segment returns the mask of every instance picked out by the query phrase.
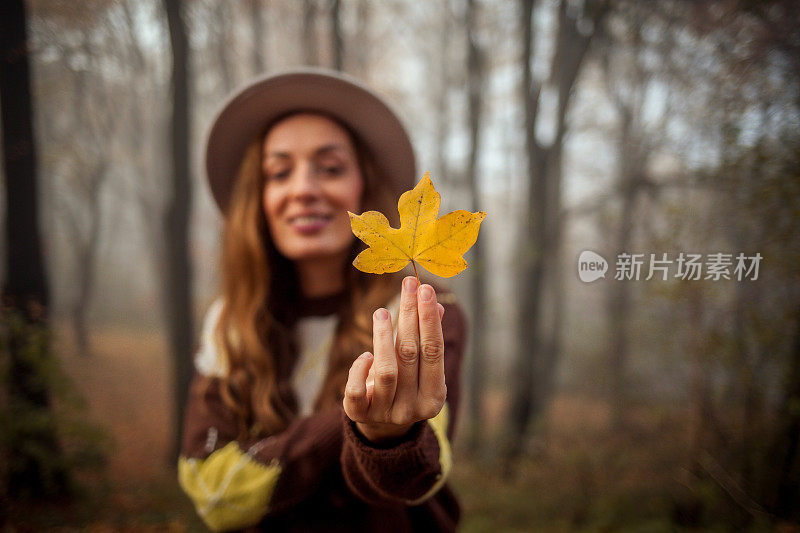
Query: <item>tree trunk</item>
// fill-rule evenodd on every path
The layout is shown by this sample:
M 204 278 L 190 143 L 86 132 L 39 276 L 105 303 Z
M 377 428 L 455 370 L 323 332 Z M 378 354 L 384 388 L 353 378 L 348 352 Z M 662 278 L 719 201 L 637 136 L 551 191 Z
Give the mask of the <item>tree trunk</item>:
M 787 520 L 800 521 L 800 508 L 797 504 L 800 499 L 800 307 L 797 307 L 795 316 L 796 324 L 794 333 L 795 337 L 785 376 L 785 386 L 776 417 L 776 430 L 766 458 L 770 473 L 767 494 L 768 507 L 777 516 Z
M 485 375 L 485 331 L 487 298 L 485 288 L 486 261 L 484 248 L 480 242 L 476 242 L 474 246 L 471 274 L 472 278 L 473 313 L 472 326 L 472 346 L 470 362 L 470 396 L 471 422 L 467 445 L 472 453 L 478 453 L 481 447 L 482 417 L 482 394 Z M 467 41 L 468 46 L 467 57 L 468 115 L 470 149 L 467 168 L 467 178 L 472 198 L 472 211 L 479 211 L 480 197 L 477 168 L 480 140 L 482 106 L 483 58 L 476 39 L 477 23 L 476 24 L 477 10 L 474 0 L 469 0 L 466 13 Z M 443 73 L 443 85 L 442 96 L 446 96 L 447 84 L 446 73 Z M 439 110 L 443 115 L 445 110 Z
M 618 428 L 622 423 L 627 387 L 626 371 L 629 357 L 629 346 L 628 331 L 630 319 L 631 283 L 626 280 L 618 280 L 608 284 L 607 312 L 609 317 L 610 337 L 608 359 L 610 378 L 608 384 L 610 388 L 608 392 L 611 409 L 612 426 Z M 632 115 L 628 107 L 617 107 L 621 116 L 620 131 L 617 147 L 617 159 L 619 167 L 618 183 L 622 198 L 619 221 L 616 234 L 616 243 L 612 259 L 621 253 L 630 251 L 633 228 L 633 215 L 639 186 L 636 182 L 636 177 L 631 168 L 632 162 L 629 155 L 632 151 L 631 142 Z
M 546 187 L 542 193 L 545 199 L 546 216 L 543 239 L 544 245 L 542 257 L 544 264 L 543 278 L 550 281 L 541 285 L 549 289 L 552 313 L 549 329 L 544 328 L 544 313 L 540 310 L 538 314 L 540 322 L 538 330 L 541 337 L 539 344 L 542 348 L 536 375 L 538 382 L 535 388 L 539 395 L 534 398 L 534 416 L 544 413 L 555 388 L 555 378 L 561 355 L 561 329 L 563 322 L 564 292 L 563 287 L 563 272 L 561 258 L 563 225 L 562 200 L 562 166 L 564 142 L 568 128 L 566 119 L 573 90 L 593 36 L 603 19 L 608 8 L 607 2 L 586 2 L 581 16 L 590 19 L 593 33 L 587 34 L 578 30 L 579 21 L 568 15 L 567 2 L 563 1 L 558 5 L 558 21 L 557 44 L 550 70 L 550 82 L 555 85 L 558 97 L 555 134 L 554 140 L 545 152 L 543 162 Z M 543 289 L 540 297 L 544 303 Z
M 747 309 L 759 308 L 759 291 L 755 291 L 753 285 L 742 283 L 736 283 L 732 317 L 733 323 L 733 347 L 736 366 L 726 403 L 736 404 L 735 393 L 743 388 L 741 427 L 740 437 L 741 441 L 741 452 L 736 466 L 741 476 L 742 489 L 747 493 L 756 494 L 757 488 L 755 484 L 757 471 L 754 461 L 758 458 L 758 444 L 764 431 L 762 405 L 758 376 L 759 358 L 754 359 L 749 345 L 749 330 L 747 316 Z M 749 248 L 741 238 L 734 237 L 737 250 L 745 250 Z
M 537 381 L 535 388 L 539 395 L 534 398 L 534 412 L 542 415 L 555 388 L 555 377 L 561 350 L 560 333 L 563 320 L 563 281 L 561 259 L 562 214 L 561 209 L 561 158 L 562 148 L 561 139 L 558 138 L 548 152 L 548 160 L 554 162 L 548 165 L 547 175 L 548 181 L 547 189 L 549 193 L 546 238 L 543 279 L 547 281 L 543 286 L 541 298 L 543 302 L 549 302 L 550 314 L 547 318 L 542 310 L 540 311 L 541 351 L 535 377 Z
M 261 0 L 249 0 L 251 26 L 253 35 L 253 45 L 251 58 L 253 70 L 256 75 L 262 73 L 266 70 L 265 51 L 265 27 L 262 10 Z
M 696 475 L 702 475 L 702 458 L 709 448 L 713 448 L 711 439 L 716 433 L 717 424 L 714 415 L 711 393 L 711 378 L 709 365 L 704 356 L 708 351 L 706 339 L 707 333 L 703 325 L 705 310 L 702 288 L 689 291 L 688 298 L 688 322 L 690 326 L 688 345 L 688 351 L 691 357 L 690 400 L 689 424 L 690 430 L 690 464 L 689 469 Z
M 302 47 L 304 51 L 305 63 L 308 65 L 318 65 L 317 39 L 316 22 L 316 0 L 303 0 L 303 30 L 301 35 L 302 41 Z
M 352 46 L 352 50 L 351 55 L 355 61 L 354 72 L 360 78 L 366 80 L 369 68 L 369 51 L 370 47 L 368 42 L 369 38 L 370 10 L 370 6 L 368 0 L 358 0 L 356 11 L 356 16 L 357 20 L 356 27 L 355 43 Z
M 41 371 L 43 361 L 52 357 L 47 339 L 48 324 L 47 320 L 48 290 L 38 218 L 37 175 L 37 156 L 33 128 L 26 13 L 24 0 L 9 0 L 0 11 L 0 104 L 2 108 L 2 130 L 5 177 L 7 261 L 2 304 L 4 344 L 9 358 L 5 403 L 10 413 L 21 421 L 40 420 L 38 424 L 26 424 L 8 437 L 7 450 L 3 450 L 8 462 L 4 472 L 7 476 L 3 492 L 12 487 L 16 497 L 46 498 L 68 494 L 70 481 L 68 472 L 60 459 L 62 455 L 51 410 L 50 384 Z
M 449 0 L 442 0 L 442 7 L 443 28 L 440 35 L 437 61 L 431 63 L 432 77 L 438 77 L 438 85 L 435 96 L 436 132 L 436 147 L 434 167 L 439 183 L 447 184 L 449 180 L 449 170 L 447 160 L 445 156 L 450 126 L 449 108 L 450 72 L 449 66 L 450 62 L 449 46 L 452 38 L 452 13 Z
M 473 300 L 472 337 L 469 375 L 470 379 L 469 404 L 471 409 L 468 442 L 468 448 L 473 453 L 480 453 L 483 426 L 482 421 L 482 396 L 484 381 L 486 376 L 485 363 L 486 356 L 485 327 L 488 316 L 487 308 L 488 300 L 486 293 L 486 271 L 487 259 L 485 249 L 479 239 L 473 246 L 471 275 Z M 467 53 L 468 118 L 470 137 L 470 146 L 467 169 L 467 178 L 472 198 L 472 211 L 478 211 L 480 207 L 480 194 L 477 167 L 480 142 L 482 107 L 484 58 L 476 40 L 477 22 L 477 9 L 475 0 L 468 0 L 466 15 L 467 41 L 468 48 Z
M 215 3 L 214 10 L 214 16 L 216 32 L 214 46 L 220 71 L 220 76 L 225 94 L 230 93 L 234 86 L 234 82 L 229 51 L 231 46 L 229 42 L 231 33 L 231 4 L 223 1 Z
M 612 251 L 612 262 L 618 254 L 631 251 L 634 229 L 634 216 L 639 195 L 646 183 L 647 159 L 651 148 L 643 140 L 647 135 L 643 128 L 643 107 L 648 77 L 644 71 L 639 58 L 643 48 L 641 29 L 643 22 L 638 12 L 634 11 L 629 22 L 630 30 L 625 42 L 630 42 L 629 47 L 623 49 L 621 53 L 630 52 L 626 59 L 625 67 L 620 68 L 618 74 L 612 71 L 611 62 L 612 44 L 606 42 L 603 56 L 606 88 L 619 119 L 619 135 L 616 141 L 616 153 L 617 167 L 616 186 L 621 197 L 618 224 L 614 233 Z M 606 392 L 611 410 L 611 425 L 617 430 L 624 422 L 629 386 L 627 375 L 630 356 L 631 282 L 627 280 L 618 280 L 609 284 L 606 302 L 606 311 L 609 321 L 610 342 L 608 348 L 608 379 L 606 385 Z
M 78 293 L 74 303 L 73 320 L 73 326 L 78 352 L 81 356 L 91 356 L 91 349 L 88 324 L 88 315 L 94 287 L 94 269 L 99 245 L 100 227 L 100 197 L 99 190 L 92 190 L 89 197 L 90 204 L 88 210 L 91 214 L 89 232 L 84 241 L 79 244 L 79 274 L 77 282 Z M 96 172 L 105 172 L 105 164 L 100 164 Z
M 134 202 L 145 236 L 145 242 L 152 243 L 148 251 L 152 270 L 158 277 L 166 264 L 165 241 L 161 222 L 163 207 L 161 199 L 165 194 L 167 180 L 157 178 L 165 173 L 160 164 L 156 167 L 152 162 L 156 158 L 154 145 L 160 146 L 166 143 L 169 118 L 164 116 L 167 110 L 166 105 L 159 102 L 156 106 L 156 123 L 153 127 L 147 118 L 152 92 L 148 87 L 157 87 L 158 83 L 152 69 L 145 60 L 142 44 L 128 2 L 123 2 L 126 31 L 129 43 L 128 49 L 132 67 L 132 77 L 138 80 L 142 80 L 142 84 L 134 84 L 129 91 L 126 115 L 126 131 L 132 151 L 133 177 Z M 165 309 L 166 294 L 162 289 L 158 305 Z M 150 135 L 140 135 L 146 128 Z M 156 137 L 155 141 L 144 141 L 150 137 Z
M 89 161 L 79 157 L 75 169 L 75 182 L 81 184 L 80 191 L 74 191 L 79 203 L 77 207 L 72 207 L 72 211 L 81 211 L 74 214 L 72 227 L 76 253 L 75 264 L 78 272 L 76 283 L 77 293 L 73 302 L 72 326 L 78 353 L 85 357 L 91 356 L 91 350 L 88 317 L 95 286 L 95 269 L 100 241 L 100 232 L 102 212 L 100 197 L 108 166 L 107 154 L 102 150 L 95 150 Z M 88 36 L 84 36 L 81 47 L 89 61 L 89 71 L 83 70 L 76 73 L 76 103 L 74 111 L 75 123 L 88 133 L 87 143 L 100 147 L 113 133 L 110 128 L 103 128 L 103 123 L 99 120 L 92 122 L 87 118 L 97 114 L 90 106 L 91 97 L 89 93 L 93 83 L 89 74 L 96 66 Z M 84 230 L 77 221 L 85 215 L 88 220 L 88 229 Z M 101 100 L 95 96 L 94 100 Z
M 177 458 L 181 442 L 184 413 L 192 371 L 192 358 L 193 340 L 191 278 L 192 273 L 188 247 L 191 194 L 189 167 L 189 70 L 187 37 L 182 14 L 183 3 L 179 0 L 165 0 L 173 58 L 172 75 L 172 112 L 171 143 L 173 168 L 170 193 L 164 217 L 166 263 L 164 299 L 173 369 L 177 432 L 173 447 L 172 457 Z
M 533 55 L 534 22 L 533 17 L 535 0 L 522 0 L 523 15 L 521 19 L 522 28 L 523 52 L 520 59 L 523 76 L 523 102 L 525 114 L 525 137 L 528 154 L 529 198 L 528 218 L 525 222 L 523 233 L 526 237 L 523 242 L 530 244 L 521 247 L 520 258 L 520 275 L 519 344 L 510 416 L 510 426 L 508 447 L 504 454 L 504 476 L 510 477 L 514 463 L 522 453 L 534 397 L 534 359 L 538 351 L 538 314 L 540 297 L 544 223 L 545 209 L 537 209 L 544 200 L 544 176 L 541 153 L 535 137 L 539 89 L 532 78 L 531 63 Z
M 553 143 L 545 147 L 537 140 L 536 133 L 541 85 L 533 79 L 531 68 L 533 53 L 534 0 L 522 0 L 522 42 L 521 68 L 523 75 L 523 94 L 525 114 L 525 135 L 528 159 L 529 189 L 529 214 L 523 229 L 523 242 L 530 243 L 528 247 L 520 247 L 518 262 L 521 272 L 518 313 L 519 329 L 519 342 L 510 418 L 509 441 L 504 454 L 504 473 L 507 477 L 513 473 L 513 464 L 522 453 L 530 421 L 536 419 L 544 409 L 553 386 L 559 346 L 553 329 L 545 338 L 542 312 L 546 272 L 559 267 L 558 258 L 561 208 L 560 199 L 560 186 L 563 142 L 567 130 L 566 117 L 572 91 L 592 37 L 578 30 L 578 21 L 568 15 L 566 1 L 559 4 L 556 46 L 550 68 L 550 83 L 554 85 L 558 95 L 556 132 Z M 607 9 L 607 3 L 587 2 L 583 12 L 591 16 L 592 28 L 597 28 Z M 553 324 L 560 324 L 558 317 Z M 555 298 L 562 297 L 556 291 Z
M 333 56 L 332 61 L 332 68 L 338 71 L 343 71 L 344 53 L 344 42 L 341 25 L 341 7 L 340 0 L 332 0 L 330 15 L 330 25 L 331 47 Z

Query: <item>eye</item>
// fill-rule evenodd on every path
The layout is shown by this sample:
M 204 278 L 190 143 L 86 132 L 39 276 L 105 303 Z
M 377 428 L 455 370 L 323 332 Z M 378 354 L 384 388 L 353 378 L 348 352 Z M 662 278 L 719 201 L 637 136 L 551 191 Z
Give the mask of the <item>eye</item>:
M 321 169 L 324 175 L 329 176 L 337 176 L 343 173 L 344 169 L 343 165 L 322 165 Z
M 281 181 L 289 177 L 290 173 L 289 169 L 280 169 L 282 170 L 268 172 L 267 175 L 268 180 L 273 181 Z

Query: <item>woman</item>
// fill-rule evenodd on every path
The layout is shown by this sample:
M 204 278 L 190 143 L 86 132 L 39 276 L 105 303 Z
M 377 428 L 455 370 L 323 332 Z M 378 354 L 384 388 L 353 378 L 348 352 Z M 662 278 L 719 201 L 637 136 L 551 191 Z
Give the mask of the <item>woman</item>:
M 409 137 L 397 117 L 379 97 L 347 77 L 320 69 L 304 69 L 263 78 L 236 93 L 219 112 L 207 140 L 206 169 L 211 189 L 224 217 L 222 295 L 207 312 L 188 405 L 179 468 L 179 481 L 211 529 L 384 531 L 455 530 L 461 511 L 446 482 L 452 463 L 450 445 L 458 403 L 459 370 L 465 334 L 463 316 L 452 297 L 410 276 L 364 274 L 350 264 L 362 246 L 352 234 L 347 213 L 376 209 L 395 219 L 398 194 L 414 185 L 415 165 Z

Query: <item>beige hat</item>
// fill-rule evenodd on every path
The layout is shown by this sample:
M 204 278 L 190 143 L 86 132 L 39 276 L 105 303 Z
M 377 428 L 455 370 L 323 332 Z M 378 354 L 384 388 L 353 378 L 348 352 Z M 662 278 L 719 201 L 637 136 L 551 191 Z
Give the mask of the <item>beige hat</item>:
M 398 193 L 413 187 L 416 175 L 414 152 L 407 132 L 398 117 L 384 100 L 352 78 L 335 71 L 318 68 L 300 68 L 273 74 L 260 78 L 233 92 L 216 116 L 207 135 L 205 162 L 207 176 L 212 193 L 220 210 L 225 211 L 240 163 L 248 145 L 274 120 L 292 111 L 316 111 L 332 116 L 348 127 L 371 152 L 380 175 L 390 179 Z

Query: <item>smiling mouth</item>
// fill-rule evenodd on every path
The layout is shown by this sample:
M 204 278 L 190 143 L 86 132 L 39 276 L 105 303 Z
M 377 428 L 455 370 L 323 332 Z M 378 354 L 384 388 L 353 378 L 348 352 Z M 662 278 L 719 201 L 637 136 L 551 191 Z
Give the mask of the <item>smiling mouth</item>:
M 292 217 L 288 219 L 289 225 L 296 231 L 301 234 L 313 234 L 321 230 L 332 220 L 333 216 L 331 215 L 318 215 L 305 215 Z
M 296 216 L 289 219 L 289 224 L 311 224 L 328 221 L 332 219 L 332 215 L 304 215 L 300 216 Z

